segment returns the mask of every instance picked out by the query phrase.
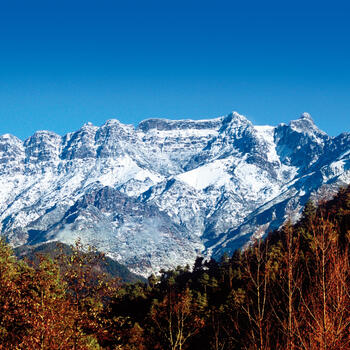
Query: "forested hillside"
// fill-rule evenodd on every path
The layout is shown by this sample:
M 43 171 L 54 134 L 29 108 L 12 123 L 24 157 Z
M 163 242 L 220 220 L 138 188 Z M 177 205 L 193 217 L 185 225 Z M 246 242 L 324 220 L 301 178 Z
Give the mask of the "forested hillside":
M 81 252 L 81 247 L 73 247 L 73 254 L 67 255 L 63 252 L 54 259 L 41 256 L 30 263 L 17 260 L 8 246 L 2 241 L 0 248 L 0 349 L 7 349 L 179 349 L 350 349 L 350 277 L 349 254 L 350 226 L 350 187 L 342 189 L 332 200 L 315 206 L 311 201 L 307 203 L 300 221 L 295 226 L 287 222 L 281 230 L 270 233 L 267 238 L 254 244 L 245 250 L 235 252 L 232 257 L 224 256 L 220 261 L 197 259 L 193 267 L 179 267 L 174 270 L 164 271 L 158 276 L 150 275 L 148 283 L 122 284 L 110 278 L 94 267 L 99 256 Z
M 55 241 L 53 242 L 46 243 L 36 246 L 21 246 L 14 249 L 15 255 L 21 259 L 32 261 L 39 255 L 46 255 L 52 259 L 56 259 L 63 253 L 66 255 L 73 255 L 74 247 L 68 245 L 60 242 Z M 131 283 L 139 281 L 146 282 L 146 279 L 129 271 L 125 266 L 110 258 L 100 253 L 95 251 L 94 253 L 101 257 L 103 256 L 103 259 L 96 259 L 96 264 L 95 269 L 99 269 L 99 271 L 108 275 L 111 277 L 118 277 L 122 283 Z

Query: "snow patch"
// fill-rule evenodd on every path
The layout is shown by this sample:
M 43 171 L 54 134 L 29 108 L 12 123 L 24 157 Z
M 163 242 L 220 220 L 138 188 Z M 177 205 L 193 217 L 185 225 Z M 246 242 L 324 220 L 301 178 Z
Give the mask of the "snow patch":
M 227 167 L 228 163 L 226 160 L 217 160 L 213 162 L 192 170 L 176 176 L 176 180 L 177 179 L 189 185 L 198 190 L 202 190 L 210 186 L 220 187 L 229 184 L 231 176 L 226 172 Z

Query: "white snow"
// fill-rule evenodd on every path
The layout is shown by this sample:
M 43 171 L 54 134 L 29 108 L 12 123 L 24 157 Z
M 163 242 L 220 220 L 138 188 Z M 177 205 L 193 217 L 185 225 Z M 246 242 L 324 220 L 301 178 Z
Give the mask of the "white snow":
M 94 243 L 109 255 L 130 266 L 134 271 L 143 273 L 158 272 L 161 267 L 170 268 L 180 264 L 192 263 L 196 256 L 204 251 L 203 233 L 210 226 L 210 234 L 216 239 L 206 241 L 206 248 L 209 253 L 252 233 L 253 228 L 244 222 L 253 212 L 255 216 L 269 209 L 275 214 L 275 206 L 288 201 L 299 210 L 298 197 L 309 194 L 309 189 L 298 185 L 306 183 L 334 181 L 350 182 L 348 150 L 327 161 L 323 167 L 313 172 L 299 173 L 300 167 L 282 164 L 277 153 L 274 137 L 275 127 L 266 125 L 254 126 L 244 117 L 235 112 L 231 116 L 213 119 L 168 121 L 172 130 L 159 130 L 155 127 L 145 132 L 130 125 L 125 125 L 116 120 L 110 120 L 100 127 L 87 123 L 76 133 L 71 133 L 62 138 L 51 132 L 42 131 L 37 133 L 31 151 L 34 159 L 25 158 L 29 139 L 24 142 L 9 134 L 1 135 L 0 170 L 0 219 L 4 233 L 9 235 L 12 244 L 25 244 L 27 228 L 46 229 L 51 225 L 58 227 L 65 212 L 85 193 L 106 186 L 118 189 L 135 200 L 142 197 L 142 205 L 152 205 L 163 214 L 158 217 L 139 218 L 129 213 L 117 213 L 123 216 L 120 220 L 111 212 L 83 212 L 73 224 L 67 224 L 58 231 L 50 231 L 50 239 L 59 239 L 72 244 L 79 234 L 86 243 Z M 288 125 L 297 132 L 307 133 L 315 143 L 325 142 L 324 133 L 317 129 L 308 115 L 304 114 L 301 119 L 292 122 Z M 253 146 L 250 154 L 243 154 L 234 146 L 234 142 L 241 138 L 245 129 L 252 130 Z M 74 155 L 81 149 L 92 151 L 88 157 Z M 305 146 L 285 144 L 286 149 L 294 151 Z M 50 160 L 40 159 L 41 154 L 40 147 L 50 155 Z M 241 230 L 237 236 L 230 236 L 229 231 L 237 228 Z M 70 157 L 62 157 L 62 148 L 69 152 Z M 169 225 L 180 230 L 175 234 L 168 229 Z M 137 205 L 132 205 L 130 211 L 138 211 Z M 23 230 L 23 236 L 16 236 L 17 230 Z M 220 131 L 224 121 L 231 122 Z M 315 154 L 315 162 L 323 155 Z M 272 216 L 272 221 L 279 218 Z
M 174 138 L 179 137 L 177 138 L 199 137 L 205 137 L 216 136 L 218 135 L 218 131 L 211 129 L 187 129 L 181 130 L 183 129 L 163 130 L 152 129 L 146 134 L 152 134 L 157 136 L 157 137 L 166 139 L 167 138 Z
M 230 182 L 230 175 L 226 171 L 228 163 L 227 160 L 217 160 L 215 161 L 190 171 L 181 174 L 176 176 L 178 180 L 182 181 L 198 190 L 202 190 L 210 186 L 214 185 L 218 187 L 224 186 Z
M 275 127 L 265 125 L 263 126 L 254 126 L 255 131 L 256 129 L 258 139 L 262 142 L 266 144 L 268 148 L 267 157 L 269 162 L 280 162 L 279 158 L 276 151 L 276 145 L 274 141 L 274 135 Z

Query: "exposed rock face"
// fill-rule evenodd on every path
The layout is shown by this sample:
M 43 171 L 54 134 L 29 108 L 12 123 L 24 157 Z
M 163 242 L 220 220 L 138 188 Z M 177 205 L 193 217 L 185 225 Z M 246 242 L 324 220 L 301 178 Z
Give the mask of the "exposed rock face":
M 137 128 L 111 119 L 99 128 L 88 123 L 79 130 L 62 137 L 52 132 L 39 131 L 23 142 L 14 136 L 6 134 L 0 137 L 0 211 L 1 231 L 14 246 L 29 245 L 55 240 L 71 243 L 78 237 L 130 267 L 133 271 L 144 275 L 177 265 L 192 264 L 197 255 L 202 254 L 218 257 L 225 251 L 231 252 L 249 241 L 253 235 L 260 235 L 269 230 L 280 226 L 289 215 L 295 220 L 304 203 L 313 194 L 350 183 L 350 133 L 344 133 L 333 139 L 316 127 L 309 114 L 305 113 L 298 119 L 278 126 L 255 126 L 243 116 L 235 112 L 227 116 L 203 121 L 183 120 L 149 119 L 140 123 Z

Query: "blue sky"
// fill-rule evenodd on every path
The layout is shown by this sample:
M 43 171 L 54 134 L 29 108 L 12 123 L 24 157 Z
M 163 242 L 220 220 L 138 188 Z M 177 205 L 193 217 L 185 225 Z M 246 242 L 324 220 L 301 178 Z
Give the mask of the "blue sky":
M 304 111 L 311 113 L 316 124 L 331 135 L 350 130 L 350 5 L 348 1 L 219 1 L 165 1 L 100 0 L 92 1 L 42 1 L 13 0 L 0 2 L 0 134 L 11 133 L 23 139 L 40 129 L 49 129 L 61 134 L 76 130 L 89 121 L 99 126 L 112 117 L 124 122 L 136 124 L 143 119 L 154 117 L 201 119 L 223 115 L 235 109 L 257 124 L 276 124 L 296 118 Z

